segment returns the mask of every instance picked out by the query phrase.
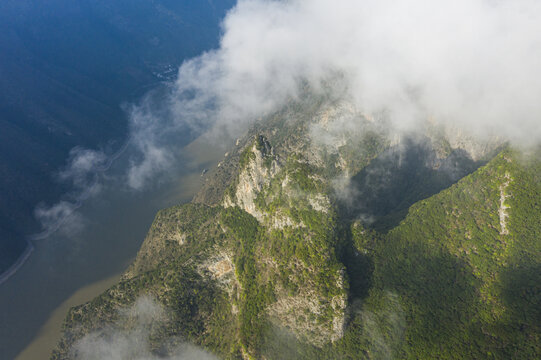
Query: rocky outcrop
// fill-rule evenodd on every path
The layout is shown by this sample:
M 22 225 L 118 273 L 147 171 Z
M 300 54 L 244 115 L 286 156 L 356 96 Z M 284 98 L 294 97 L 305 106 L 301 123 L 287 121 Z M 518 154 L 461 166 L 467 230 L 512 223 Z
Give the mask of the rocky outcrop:
M 289 159 L 281 161 L 266 137 L 260 135 L 240 154 L 238 177 L 224 197 L 223 207 L 238 207 L 256 218 L 265 232 L 277 231 L 283 234 L 283 247 L 291 247 L 287 244 L 302 234 L 306 248 L 315 246 L 323 234 L 310 231 L 302 219 L 292 217 L 293 213 L 304 212 L 332 216 L 332 206 L 328 194 L 311 186 L 325 181 L 316 173 L 318 167 L 311 162 L 319 163 L 317 157 L 306 155 L 311 160 L 305 159 L 305 152 L 296 153 Z M 288 329 L 300 339 L 316 346 L 320 346 L 340 339 L 343 334 L 347 301 L 346 280 L 341 270 L 331 275 L 335 279 L 334 296 L 325 295 L 325 286 L 314 281 L 309 277 L 317 278 L 321 272 L 334 271 L 308 262 L 301 262 L 297 257 L 283 254 L 278 262 L 271 259 L 276 256 L 271 253 L 266 257 L 256 260 L 263 276 L 273 277 L 284 272 L 288 272 L 287 283 L 294 284 L 297 290 L 285 289 L 286 285 L 279 282 L 274 286 L 275 301 L 268 305 L 265 312 L 276 326 Z M 319 249 L 332 265 L 331 256 L 333 250 L 329 243 L 324 243 L 327 248 Z M 307 250 L 307 252 L 317 252 L 318 250 Z M 261 244 L 265 249 L 269 244 Z M 214 264 L 211 271 L 216 271 Z
M 506 192 L 512 180 L 509 172 L 505 172 L 505 181 L 501 184 L 499 188 L 500 194 L 500 206 L 498 211 L 500 220 L 500 235 L 508 235 L 509 231 L 507 227 L 507 220 L 509 216 L 507 209 L 510 207 L 506 203 L 506 199 L 510 196 Z
M 334 342 L 340 339 L 344 335 L 345 319 L 345 312 L 347 304 L 347 298 L 345 294 L 331 298 L 329 303 L 327 303 L 328 299 L 322 298 L 321 295 L 307 287 L 297 295 L 293 296 L 280 297 L 276 302 L 269 306 L 268 312 L 272 320 L 280 326 L 288 329 L 301 339 L 316 346 L 322 346 L 329 342 Z M 326 321 L 319 320 L 329 311 L 333 314 L 331 318 Z
M 261 222 L 265 221 L 265 213 L 256 207 L 256 199 L 264 187 L 268 185 L 280 169 L 280 165 L 271 145 L 264 136 L 261 135 L 256 137 L 251 146 L 247 147 L 241 155 L 240 171 L 238 175 L 236 183 L 234 183 L 232 191 L 226 194 L 223 201 L 223 207 L 237 206 L 253 216 Z

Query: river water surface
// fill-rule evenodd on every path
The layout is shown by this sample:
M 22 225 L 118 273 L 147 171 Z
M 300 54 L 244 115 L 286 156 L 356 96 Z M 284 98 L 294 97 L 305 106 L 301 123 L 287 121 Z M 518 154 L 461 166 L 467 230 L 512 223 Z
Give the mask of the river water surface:
M 137 192 L 129 191 L 124 187 L 109 186 L 95 198 L 87 200 L 77 211 L 85 225 L 83 230 L 75 233 L 61 229 L 44 240 L 34 242 L 35 250 L 24 266 L 0 287 L 0 359 L 48 359 L 60 336 L 61 325 L 68 308 L 88 301 L 116 282 L 135 256 L 152 222 L 156 212 L 160 209 L 190 200 L 202 183 L 201 170 L 215 165 L 223 155 L 223 150 L 218 147 L 214 148 L 204 141 L 196 140 L 184 149 L 184 159 L 178 168 L 178 173 L 169 180 L 153 186 L 151 190 Z M 108 171 L 113 175 L 124 171 L 129 161 L 128 150 Z

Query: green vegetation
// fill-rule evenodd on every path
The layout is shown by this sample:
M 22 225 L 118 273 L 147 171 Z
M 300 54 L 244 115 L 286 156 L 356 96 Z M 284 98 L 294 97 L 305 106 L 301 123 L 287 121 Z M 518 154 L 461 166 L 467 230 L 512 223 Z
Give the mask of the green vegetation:
M 235 265 L 237 278 L 242 288 L 240 296 L 240 338 L 248 353 L 257 354 L 266 320 L 263 313 L 266 306 L 274 300 L 273 288 L 272 284 L 264 284 L 259 270 L 256 261 L 255 247 L 260 236 L 260 229 L 257 220 L 247 213 L 235 207 L 226 209 L 222 212 L 221 220 L 226 227 L 232 232 L 236 241 L 235 246 Z
M 389 151 L 389 141 L 381 131 L 368 125 L 361 137 L 349 139 L 338 149 L 311 146 L 301 138 L 310 128 L 309 118 L 319 116 L 323 99 L 313 99 L 303 108 L 293 102 L 260 127 L 266 136 L 251 133 L 247 147 L 236 152 L 236 169 L 219 195 L 229 195 L 229 200 L 212 206 L 189 204 L 160 211 L 134 264 L 118 284 L 93 301 L 69 311 L 65 335 L 54 357 L 63 360 L 73 342 L 88 332 L 118 321 L 118 308 L 133 303 L 139 295 L 151 293 L 171 311 L 171 317 L 151 345 L 157 350 L 168 338 L 179 336 L 204 347 L 222 358 L 287 359 L 532 359 L 541 357 L 541 156 L 524 157 L 518 152 L 506 148 L 484 166 L 453 150 L 445 138 L 437 137 L 433 144 L 425 138 L 403 152 Z M 333 187 L 333 180 L 347 170 L 358 192 L 344 204 Z M 236 203 L 239 180 L 248 178 L 270 173 L 261 186 L 246 185 L 246 204 Z M 357 220 L 368 208 L 376 221 L 371 224 Z M 218 276 L 212 267 L 221 262 L 225 270 Z M 258 157 L 261 151 L 262 163 L 246 166 Z M 433 158 L 438 150 L 445 158 Z
M 52 359 L 63 359 L 70 358 L 69 351 L 75 340 L 79 339 L 93 329 L 100 329 L 106 324 L 117 322 L 120 316 L 118 309 L 133 303 L 136 298 L 144 294 L 151 294 L 169 310 L 168 319 L 161 327 L 159 336 L 152 340 L 151 344 L 154 349 L 158 349 L 171 339 L 181 340 L 185 339 L 204 346 L 208 349 L 225 358 L 237 358 L 239 349 L 235 338 L 236 330 L 236 321 L 231 312 L 231 306 L 228 296 L 211 281 L 202 277 L 193 267 L 177 263 L 173 263 L 120 283 L 90 302 L 70 310 L 64 329 L 65 336 L 53 354 Z
M 138 255 L 128 272 L 135 275 L 154 269 L 161 265 L 182 259 L 193 261 L 204 258 L 209 248 L 220 240 L 220 234 L 214 223 L 214 219 L 219 209 L 197 204 L 186 204 L 181 206 L 175 206 L 158 212 Z
M 363 309 L 375 312 L 382 292 L 390 292 L 398 297 L 405 319 L 404 339 L 397 356 L 401 358 L 494 358 L 498 359 L 517 358 L 531 359 L 540 355 L 540 311 L 541 299 L 539 269 L 541 250 L 539 219 L 541 219 L 541 189 L 539 165 L 523 166 L 512 151 L 505 151 L 487 165 L 446 190 L 411 207 L 406 218 L 398 226 L 384 236 L 362 229 L 358 223 L 353 228 L 353 238 L 359 251 L 368 253 L 374 265 L 372 287 Z M 499 212 L 500 204 L 500 187 L 506 180 L 506 173 L 512 179 L 508 188 L 509 235 L 501 235 Z
M 481 169 L 438 194 L 411 207 L 406 218 L 395 228 L 384 234 L 365 228 L 357 221 L 351 225 L 351 238 L 358 252 L 345 261 L 350 279 L 350 318 L 345 335 L 335 343 L 319 348 L 301 342 L 290 333 L 268 331 L 266 335 L 267 354 L 275 354 L 271 358 L 296 359 L 357 359 L 361 358 L 456 359 L 531 359 L 540 357 L 541 323 L 541 237 L 539 223 L 541 216 L 541 161 L 524 163 L 516 152 L 507 149 Z M 500 205 L 500 187 L 506 180 L 506 173 L 512 178 L 508 188 L 509 234 L 502 236 L 498 212 Z

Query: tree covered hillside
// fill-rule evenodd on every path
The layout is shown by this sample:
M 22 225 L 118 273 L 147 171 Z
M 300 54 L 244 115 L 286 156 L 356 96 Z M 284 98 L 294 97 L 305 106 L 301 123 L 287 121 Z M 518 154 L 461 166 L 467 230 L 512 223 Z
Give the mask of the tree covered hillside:
M 435 131 L 398 141 L 382 127 L 343 103 L 310 97 L 304 104 L 293 103 L 251 130 L 210 174 L 194 202 L 159 212 L 136 259 L 121 282 L 91 302 L 70 310 L 64 328 L 64 336 L 52 358 L 57 359 L 77 358 L 82 340 L 89 337 L 108 338 L 104 329 L 127 330 L 137 325 L 122 320 L 123 308 L 129 307 L 141 296 L 152 296 L 169 311 L 167 320 L 158 322 L 149 334 L 149 352 L 162 356 L 173 354 L 176 345 L 191 341 L 223 359 L 458 359 L 478 359 L 540 358 L 541 290 L 541 163 L 539 157 L 495 144 L 477 156 L 454 144 L 443 132 Z M 356 122 L 356 131 L 335 125 L 345 117 Z
M 531 163 L 516 152 L 505 150 L 488 164 L 444 191 L 409 208 L 407 217 L 395 228 L 384 235 L 365 229 L 358 222 L 352 225 L 353 240 L 358 251 L 369 258 L 372 271 L 370 288 L 361 308 L 363 312 L 370 311 L 377 315 L 385 306 L 385 298 L 391 294 L 401 306 L 398 315 L 403 323 L 401 341 L 388 348 L 398 358 L 493 358 L 502 359 L 517 358 L 532 359 L 540 356 L 541 292 L 541 228 L 539 222 L 541 218 L 541 162 Z M 504 212 L 508 216 L 500 216 L 500 211 Z M 379 329 L 386 329 L 382 323 Z

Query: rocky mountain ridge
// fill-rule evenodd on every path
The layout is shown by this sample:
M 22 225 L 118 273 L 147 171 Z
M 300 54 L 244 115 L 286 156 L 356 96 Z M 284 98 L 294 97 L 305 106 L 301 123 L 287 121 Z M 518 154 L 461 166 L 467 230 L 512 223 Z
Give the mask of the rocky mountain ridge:
M 347 102 L 311 97 L 293 102 L 255 125 L 207 176 L 203 187 L 192 203 L 163 210 L 158 214 L 135 261 L 119 284 L 89 303 L 69 311 L 64 336 L 52 358 L 76 358 L 78 340 L 118 319 L 118 308 L 130 305 L 139 295 L 151 294 L 172 312 L 170 318 L 151 342 L 152 352 L 166 354 L 165 343 L 187 341 L 199 344 L 222 358 L 284 359 L 289 358 L 460 358 L 466 356 L 484 358 L 528 357 L 540 353 L 536 306 L 527 305 L 527 315 L 514 312 L 519 303 L 539 304 L 539 294 L 532 268 L 538 266 L 541 252 L 538 235 L 541 231 L 535 219 L 541 212 L 536 196 L 541 194 L 539 162 L 523 163 L 519 152 L 509 149 L 497 140 L 472 144 L 471 138 L 446 136 L 447 130 L 430 125 L 422 134 L 392 135 L 380 120 L 363 115 Z M 528 273 L 514 298 L 507 281 L 511 262 Z M 527 191 L 533 199 L 522 199 Z

